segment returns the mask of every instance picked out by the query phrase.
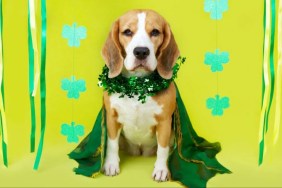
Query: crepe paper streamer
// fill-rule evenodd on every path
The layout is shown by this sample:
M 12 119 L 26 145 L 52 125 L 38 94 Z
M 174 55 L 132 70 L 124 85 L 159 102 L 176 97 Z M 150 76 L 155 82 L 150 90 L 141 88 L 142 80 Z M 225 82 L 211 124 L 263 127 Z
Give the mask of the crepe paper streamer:
M 2 0 L 0 0 L 0 134 L 1 132 L 0 137 L 2 134 L 2 148 L 3 162 L 6 167 L 8 167 L 8 158 L 7 147 L 8 143 L 7 130 L 6 117 L 5 113 L 4 98 L 4 77 L 3 79 L 4 71 L 3 52 L 3 19 L 2 4 Z
M 222 98 L 218 95 L 216 95 L 215 98 L 208 98 L 206 102 L 206 106 L 208 109 L 212 109 L 212 115 L 215 116 L 222 116 L 224 111 L 224 109 L 225 109 L 229 108 L 230 104 L 229 103 L 229 98 L 227 97 L 222 97 Z
M 47 23 L 46 6 L 46 0 L 41 0 L 41 62 L 40 81 L 40 92 L 41 108 L 41 112 L 40 116 L 41 120 L 41 130 L 39 143 L 35 161 L 34 164 L 34 170 L 37 170 L 40 162 L 43 149 L 45 131 L 46 123 L 46 80 L 45 76 L 46 58 L 46 27 Z
M 78 99 L 80 96 L 80 92 L 82 92 L 86 91 L 86 84 L 85 80 L 79 79 L 80 80 L 76 80 L 75 76 L 71 76 L 71 79 L 63 79 L 62 82 L 61 88 L 64 90 L 68 91 L 67 93 L 67 97 L 70 98 Z
M 215 20 L 219 20 L 222 19 L 223 15 L 223 11 L 224 12 L 228 10 L 228 0 L 205 0 L 204 5 L 204 11 L 210 13 L 210 18 Z
M 63 26 L 63 29 L 62 34 L 63 38 L 69 39 L 68 40 L 68 45 L 71 47 L 79 47 L 80 45 L 80 41 L 81 39 L 85 39 L 87 35 L 86 32 L 87 31 L 85 27 L 83 26 L 77 26 L 77 23 L 73 23 L 72 26 L 66 25 Z
M 263 85 L 262 87 L 263 91 L 263 95 L 262 106 L 260 116 L 259 139 L 259 159 L 258 164 L 260 165 L 263 163 L 263 159 L 265 154 L 265 134 L 267 133 L 268 125 L 268 117 L 272 102 L 274 87 L 274 82 L 275 76 L 273 60 L 275 32 L 275 20 L 276 10 L 275 0 L 265 0 L 264 31 L 264 47 L 263 54 L 264 52 L 263 59 Z
M 215 53 L 208 52 L 205 54 L 205 58 L 204 63 L 211 66 L 211 71 L 214 72 L 219 72 L 223 70 L 223 64 L 225 64 L 229 62 L 229 53 L 227 52 L 220 52 L 220 50 L 216 48 Z
M 277 75 L 276 80 L 277 78 L 276 85 L 276 105 L 275 112 L 274 131 L 274 135 L 273 140 L 274 146 L 277 142 L 279 137 L 281 121 L 281 110 L 282 102 L 281 104 L 282 96 L 281 92 L 282 84 L 282 0 L 279 1 L 278 16 L 278 40 L 277 38 L 278 44 L 278 60 Z
M 268 119 L 270 111 L 272 104 L 273 97 L 274 93 L 275 80 L 275 76 L 274 59 L 274 53 L 275 35 L 276 26 L 275 28 L 276 17 L 275 19 L 276 13 L 276 0 L 271 0 L 271 31 L 270 50 L 269 60 L 270 72 L 270 84 L 271 82 L 270 89 L 270 100 L 268 104 L 267 104 L 265 120 L 266 126 L 266 132 L 268 132 L 268 126 L 269 122 Z
M 37 42 L 36 31 L 35 20 L 34 16 L 35 16 L 34 0 L 29 0 L 28 5 L 28 41 L 29 61 L 29 96 L 30 100 L 31 120 L 31 124 L 30 145 L 30 151 L 33 152 L 35 151 L 35 138 L 36 122 L 35 105 L 33 93 L 34 91 L 34 63 L 36 60 L 36 64 L 39 64 Z
M 62 124 L 61 129 L 61 134 L 65 136 L 67 136 L 67 142 L 70 143 L 75 142 L 73 143 L 78 143 L 79 139 L 79 136 L 83 136 L 84 134 L 84 126 L 82 125 L 76 125 L 75 122 L 71 122 L 71 124 L 70 125 L 66 124 Z
M 28 10 L 29 18 L 28 17 L 29 21 L 28 27 L 29 27 L 32 40 L 33 54 L 34 57 L 35 73 L 34 81 L 33 90 L 32 96 L 35 96 L 36 94 L 39 82 L 40 74 L 39 57 L 38 52 L 37 39 L 36 14 L 35 5 L 37 1 L 35 3 L 35 0 L 29 0 L 28 2 L 28 6 L 29 12 Z M 34 71 L 33 69 L 32 71 Z

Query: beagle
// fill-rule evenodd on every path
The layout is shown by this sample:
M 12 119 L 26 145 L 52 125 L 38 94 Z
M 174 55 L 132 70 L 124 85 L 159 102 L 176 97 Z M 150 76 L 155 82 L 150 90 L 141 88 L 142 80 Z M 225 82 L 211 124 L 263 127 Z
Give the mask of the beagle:
M 132 98 L 125 97 L 120 99 L 118 94 L 113 94 L 109 95 L 105 90 L 104 95 L 104 105 L 106 110 L 108 138 L 106 156 L 103 170 L 106 176 L 114 176 L 120 173 L 119 143 L 125 143 L 128 150 L 131 154 L 147 156 L 157 154 L 157 158 L 155 164 L 152 177 L 155 181 L 167 181 L 170 175 L 166 164 L 169 154 L 169 149 L 172 137 L 172 116 L 176 106 L 176 89 L 174 83 L 171 83 L 169 87 L 153 96 L 147 98 L 146 103 L 142 104 L 136 97 Z M 135 76 L 142 77 L 150 74 L 156 70 L 160 76 L 166 79 L 170 79 L 172 75 L 172 69 L 180 53 L 169 25 L 162 16 L 151 10 L 133 10 L 128 12 L 115 21 L 102 50 L 102 55 L 109 70 L 109 78 L 115 77 L 121 74 L 125 77 Z

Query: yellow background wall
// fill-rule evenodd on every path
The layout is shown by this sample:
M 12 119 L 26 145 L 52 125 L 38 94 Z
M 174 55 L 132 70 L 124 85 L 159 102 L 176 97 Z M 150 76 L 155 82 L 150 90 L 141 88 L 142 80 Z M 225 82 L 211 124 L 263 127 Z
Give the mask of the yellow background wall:
M 204 12 L 204 0 L 137 0 L 47 0 L 47 127 L 42 160 L 38 171 L 32 171 L 35 154 L 29 153 L 30 113 L 28 90 L 28 59 L 27 36 L 27 0 L 3 0 L 4 33 L 5 95 L 9 142 L 9 169 L 0 164 L 0 186 L 48 186 L 81 187 L 85 186 L 154 187 L 177 187 L 178 183 L 156 183 L 151 180 L 151 175 L 155 158 L 131 157 L 122 155 L 121 161 L 121 174 L 113 178 L 101 175 L 95 179 L 75 175 L 71 169 L 78 164 L 68 159 L 67 154 L 77 145 L 67 143 L 66 138 L 60 134 L 61 124 L 74 121 L 85 126 L 86 134 L 90 131 L 102 102 L 102 90 L 97 87 L 97 78 L 104 63 L 100 54 L 101 49 L 113 21 L 129 9 L 146 8 L 155 10 L 165 17 L 171 26 L 182 55 L 187 57 L 186 64 L 181 68 L 177 82 L 194 127 L 198 134 L 206 138 L 210 141 L 220 141 L 223 149 L 218 156 L 219 161 L 234 172 L 230 175 L 218 175 L 208 183 L 208 187 L 259 187 L 282 186 L 282 160 L 282 143 L 281 138 L 275 150 L 267 147 L 268 154 L 262 167 L 258 167 L 258 138 L 259 118 L 261 99 L 261 81 L 263 29 L 262 23 L 263 17 L 263 1 L 253 0 L 229 0 L 229 10 L 223 14 L 223 19 L 216 22 L 210 19 L 210 14 Z M 61 34 L 63 25 L 70 25 L 75 22 L 87 28 L 87 38 L 81 41 L 80 48 L 70 48 L 67 44 L 67 40 L 62 38 Z M 81 93 L 79 100 L 67 99 L 65 91 L 61 90 L 61 80 L 75 74 L 77 79 L 86 79 L 87 92 Z M 224 66 L 224 71 L 219 73 L 212 73 L 209 66 L 204 64 L 204 55 L 207 51 L 212 52 L 217 48 L 230 53 L 230 62 Z M 222 96 L 230 96 L 230 106 L 221 117 L 213 117 L 205 105 L 207 97 L 214 97 L 217 92 Z M 37 107 L 39 111 L 39 99 L 37 95 Z M 37 133 L 37 142 L 39 137 L 39 123 Z M 216 38 L 216 26 L 218 34 Z

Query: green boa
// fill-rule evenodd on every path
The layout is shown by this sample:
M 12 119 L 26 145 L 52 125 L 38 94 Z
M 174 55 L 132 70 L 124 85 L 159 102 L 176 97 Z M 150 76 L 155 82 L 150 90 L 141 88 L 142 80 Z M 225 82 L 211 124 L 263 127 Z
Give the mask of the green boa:
M 177 88 L 177 95 L 176 99 L 177 103 L 177 107 L 173 115 L 173 120 L 172 124 L 175 135 L 175 143 L 174 148 L 169 157 L 168 162 L 168 167 L 170 171 L 172 181 L 177 181 L 186 186 L 191 188 L 200 187 L 206 187 L 207 181 L 218 173 L 222 174 L 225 173 L 231 173 L 230 171 L 219 163 L 215 157 L 218 152 L 220 152 L 221 148 L 219 143 L 210 143 L 197 135 L 193 128 L 185 107 Z M 70 158 L 75 160 L 79 163 L 79 167 L 74 169 L 77 174 L 86 175 L 84 176 L 94 177 L 100 173 L 103 166 L 104 159 L 106 155 L 107 136 L 106 125 L 105 110 L 103 107 L 98 114 L 93 130 L 90 133 L 69 155 Z

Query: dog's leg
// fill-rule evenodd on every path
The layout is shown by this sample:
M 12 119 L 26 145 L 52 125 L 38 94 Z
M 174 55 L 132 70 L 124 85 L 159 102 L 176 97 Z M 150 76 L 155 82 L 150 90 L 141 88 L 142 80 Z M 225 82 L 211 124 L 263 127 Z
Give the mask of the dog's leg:
M 118 152 L 119 150 L 118 137 L 114 138 L 116 139 L 110 139 L 112 138 L 108 137 L 107 146 L 107 150 L 106 157 L 103 170 L 104 170 L 105 175 L 110 176 L 114 176 L 119 174 L 120 172 L 119 164 L 120 160 Z
M 107 108 L 107 131 L 108 135 L 107 146 L 106 157 L 103 169 L 105 175 L 110 176 L 114 176 L 119 174 L 120 172 L 119 164 L 120 160 L 119 155 L 119 139 L 121 128 L 120 124 L 116 121 L 116 112 L 112 109 Z
M 156 181 L 167 181 L 169 177 L 169 171 L 167 167 L 167 162 L 169 154 L 169 145 L 171 133 L 171 118 L 168 118 L 168 119 L 161 121 L 157 126 L 157 133 L 156 131 L 158 144 L 157 153 L 157 159 L 155 163 L 154 172 L 153 170 L 152 178 Z

